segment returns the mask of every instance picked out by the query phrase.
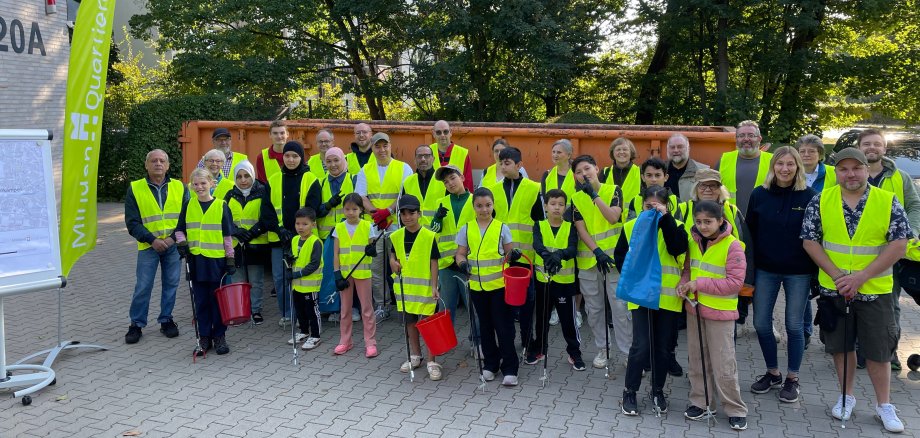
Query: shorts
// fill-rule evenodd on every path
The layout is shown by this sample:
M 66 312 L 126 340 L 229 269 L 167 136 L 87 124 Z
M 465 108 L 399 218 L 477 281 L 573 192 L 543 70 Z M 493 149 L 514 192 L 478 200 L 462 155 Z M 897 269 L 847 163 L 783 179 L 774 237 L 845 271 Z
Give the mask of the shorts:
M 837 311 L 836 328 L 832 331 L 827 331 L 822 328 L 821 333 L 825 343 L 825 352 L 832 354 L 854 351 L 856 340 L 859 339 L 859 353 L 868 360 L 876 362 L 889 362 L 897 346 L 899 339 L 899 332 L 893 311 L 894 294 L 880 294 L 875 301 L 851 301 L 849 318 L 845 322 L 846 312 L 846 306 L 843 297 L 833 297 L 833 304 Z

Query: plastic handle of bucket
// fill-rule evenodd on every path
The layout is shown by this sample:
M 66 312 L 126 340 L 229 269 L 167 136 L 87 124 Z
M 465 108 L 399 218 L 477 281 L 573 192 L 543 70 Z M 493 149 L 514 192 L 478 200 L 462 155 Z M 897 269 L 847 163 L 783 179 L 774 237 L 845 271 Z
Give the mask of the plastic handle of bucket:
M 534 266 L 532 261 L 526 254 L 522 253 L 522 257 L 526 259 L 529 262 L 531 275 L 533 275 L 534 270 Z M 506 258 L 503 258 L 503 263 L 502 272 L 506 269 L 508 261 L 508 257 L 504 257 Z

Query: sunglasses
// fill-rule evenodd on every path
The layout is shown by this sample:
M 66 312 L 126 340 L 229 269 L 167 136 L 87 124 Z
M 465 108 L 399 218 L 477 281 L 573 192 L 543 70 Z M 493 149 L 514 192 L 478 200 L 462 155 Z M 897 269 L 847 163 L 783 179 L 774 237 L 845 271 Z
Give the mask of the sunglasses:
M 436 130 L 434 131 L 435 135 L 446 135 L 450 133 L 450 130 L 448 129 L 444 130 Z

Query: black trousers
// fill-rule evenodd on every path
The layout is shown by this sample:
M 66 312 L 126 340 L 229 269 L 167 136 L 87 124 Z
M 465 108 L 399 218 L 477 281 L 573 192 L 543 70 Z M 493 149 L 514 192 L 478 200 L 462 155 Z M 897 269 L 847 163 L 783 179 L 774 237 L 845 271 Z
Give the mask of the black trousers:
M 504 296 L 505 292 L 502 288 L 492 291 L 471 291 L 470 294 L 478 320 L 480 337 L 479 341 L 483 351 L 484 369 L 493 372 L 501 371 L 505 376 L 518 374 L 519 358 L 514 345 L 515 335 L 515 328 L 513 314 L 513 307 L 505 303 Z
M 532 277 L 528 286 L 527 296 L 524 304 L 514 308 L 518 319 L 521 335 L 521 347 L 529 349 L 534 340 L 534 336 L 533 329 L 534 325 L 535 299 L 535 273 Z M 531 264 L 519 261 L 509 264 L 512 266 L 517 266 L 531 269 Z
M 656 391 L 662 389 L 666 380 L 668 368 L 671 362 L 671 351 L 672 339 L 676 332 L 675 328 L 680 318 L 680 313 L 661 309 L 655 310 L 640 307 L 632 311 L 633 335 L 627 367 L 625 388 L 630 391 L 638 391 L 641 384 L 643 369 L 651 369 L 654 384 Z M 654 353 L 654 366 L 651 364 Z
M 294 291 L 293 296 L 293 306 L 296 313 L 301 332 L 311 337 L 320 338 L 320 329 L 319 322 L 320 314 L 318 304 L 316 300 L 316 293 L 305 293 Z
M 551 312 L 555 308 L 559 317 L 559 321 L 567 347 L 566 350 L 571 358 L 581 358 L 580 343 L 580 334 L 575 324 L 574 284 L 559 284 L 554 282 L 550 283 L 547 291 L 547 284 L 537 281 L 536 286 L 536 298 L 535 303 L 536 337 L 527 351 L 537 351 L 545 355 L 547 354 L 549 323 Z

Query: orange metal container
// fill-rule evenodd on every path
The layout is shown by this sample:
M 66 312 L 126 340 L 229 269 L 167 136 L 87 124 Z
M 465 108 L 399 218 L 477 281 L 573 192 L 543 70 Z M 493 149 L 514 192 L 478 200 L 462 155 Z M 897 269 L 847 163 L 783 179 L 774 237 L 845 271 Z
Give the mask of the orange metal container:
M 665 156 L 667 139 L 676 132 L 682 132 L 690 141 L 692 159 L 711 165 L 717 162 L 722 153 L 735 149 L 734 127 L 604 125 L 497 123 L 470 123 L 456 122 L 451 124 L 453 142 L 470 149 L 470 158 L 474 169 L 482 170 L 494 163 L 490 146 L 496 139 L 504 138 L 512 145 L 522 150 L 525 167 L 532 179 L 538 179 L 542 173 L 553 166 L 551 159 L 551 146 L 557 139 L 566 138 L 572 141 L 575 155 L 592 154 L 602 167 L 610 165 L 609 146 L 618 137 L 628 137 L 636 146 L 638 154 L 637 165 L 650 156 Z M 270 122 L 218 121 L 190 121 L 185 123 L 179 135 L 186 177 L 206 151 L 212 148 L 211 133 L 218 127 L 228 128 L 233 134 L 233 150 L 247 154 L 255 164 L 256 155 L 271 144 L 268 133 Z M 434 143 L 432 129 L 434 122 L 365 121 L 376 132 L 386 132 L 390 137 L 396 158 L 409 163 L 414 169 L 414 150 L 418 145 Z M 354 126 L 363 121 L 307 119 L 287 121 L 291 140 L 296 140 L 304 144 L 307 155 L 318 153 L 314 135 L 320 129 L 330 130 L 335 136 L 334 143 L 348 154 L 352 140 Z

